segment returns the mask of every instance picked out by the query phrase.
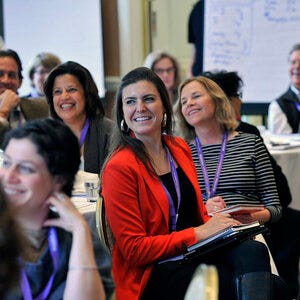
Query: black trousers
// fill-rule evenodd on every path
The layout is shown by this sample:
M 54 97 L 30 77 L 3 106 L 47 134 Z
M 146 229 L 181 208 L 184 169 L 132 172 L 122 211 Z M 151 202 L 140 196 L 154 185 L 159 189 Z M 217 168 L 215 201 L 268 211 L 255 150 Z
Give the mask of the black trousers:
M 189 262 L 179 263 L 181 262 L 169 262 L 155 265 L 154 269 L 141 299 L 145 300 L 174 299 L 182 300 L 185 294 L 194 272 L 198 265 L 202 263 L 210 265 L 215 265 L 218 271 L 219 279 L 219 299 L 236 299 L 236 291 L 235 280 L 237 276 L 247 273 L 265 271 L 270 272 L 270 261 L 267 249 L 265 245 L 254 240 L 249 240 L 229 248 L 218 250 L 200 259 L 195 259 Z
M 279 222 L 269 225 L 270 230 L 270 234 L 266 235 L 265 238 L 268 244 L 275 262 L 277 268 L 280 276 L 284 279 L 288 285 L 289 290 L 289 294 L 295 299 L 299 293 L 299 286 L 298 282 L 299 268 L 300 244 L 300 236 L 297 232 L 300 227 L 300 211 L 293 209 L 289 208 L 285 208 L 283 211 L 282 217 Z

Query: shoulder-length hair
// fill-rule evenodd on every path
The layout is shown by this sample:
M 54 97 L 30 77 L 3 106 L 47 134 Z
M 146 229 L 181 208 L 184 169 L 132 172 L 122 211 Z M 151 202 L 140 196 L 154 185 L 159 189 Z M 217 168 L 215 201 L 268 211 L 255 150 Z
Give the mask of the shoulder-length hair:
M 175 71 L 174 82 L 173 90 L 174 89 L 175 89 L 177 93 L 177 90 L 181 80 L 179 64 L 177 60 L 174 56 L 169 53 L 165 51 L 154 51 L 150 53 L 149 53 L 144 62 L 144 66 L 149 68 L 153 71 L 154 71 L 154 67 L 157 62 L 164 58 L 168 58 L 172 63 Z
M 44 84 L 44 90 L 48 103 L 50 107 L 50 113 L 53 119 L 61 119 L 57 114 L 54 109 L 53 96 L 53 88 L 56 77 L 66 74 L 69 74 L 75 76 L 81 84 L 84 91 L 85 99 L 85 109 L 87 117 L 95 117 L 96 115 L 102 117 L 104 116 L 104 109 L 100 98 L 98 93 L 98 89 L 94 80 L 89 70 L 84 67 L 78 63 L 72 61 L 68 61 L 55 67 L 49 74 Z
M 234 131 L 238 124 L 235 118 L 234 112 L 231 104 L 229 100 L 221 88 L 212 80 L 203 76 L 189 78 L 183 81 L 179 88 L 179 100 L 176 105 L 175 110 L 178 119 L 180 132 L 184 139 L 190 140 L 195 139 L 196 135 L 194 127 L 189 124 L 185 119 L 181 111 L 181 94 L 184 87 L 191 82 L 195 81 L 202 85 L 206 90 L 214 102 L 216 107 L 215 113 L 215 117 L 217 121 L 223 129 L 223 130 L 227 132 Z
M 167 91 L 163 82 L 153 71 L 145 67 L 139 67 L 131 71 L 122 78 L 116 94 L 113 114 L 115 125 L 112 135 L 110 147 L 110 153 L 112 154 L 115 150 L 123 148 L 127 146 L 131 148 L 131 149 L 143 163 L 149 171 L 153 171 L 150 165 L 150 159 L 145 150 L 143 143 L 135 137 L 130 130 L 126 131 L 122 130 L 121 122 L 124 122 L 123 103 L 122 97 L 124 88 L 140 81 L 147 81 L 153 84 L 159 93 L 166 115 L 166 121 L 165 126 L 162 127 L 162 134 L 172 135 L 172 108 Z

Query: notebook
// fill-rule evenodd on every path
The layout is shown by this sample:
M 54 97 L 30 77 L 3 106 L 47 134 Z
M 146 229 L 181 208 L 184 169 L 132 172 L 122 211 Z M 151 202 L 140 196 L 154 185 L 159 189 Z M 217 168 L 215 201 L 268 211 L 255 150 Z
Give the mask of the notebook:
M 185 261 L 203 256 L 211 252 L 219 249 L 223 247 L 248 240 L 261 233 L 268 231 L 266 227 L 258 222 L 253 222 L 253 223 L 242 225 L 236 226 L 232 226 L 224 229 L 205 239 L 198 242 L 188 247 L 185 253 L 183 254 L 160 261 L 159 264 L 171 261 Z
M 250 204 L 235 204 L 237 205 L 232 205 L 216 211 L 212 213 L 209 213 L 209 215 L 212 215 L 216 213 L 228 213 L 232 215 L 243 214 L 247 214 L 252 213 L 263 210 L 264 209 L 264 205 Z

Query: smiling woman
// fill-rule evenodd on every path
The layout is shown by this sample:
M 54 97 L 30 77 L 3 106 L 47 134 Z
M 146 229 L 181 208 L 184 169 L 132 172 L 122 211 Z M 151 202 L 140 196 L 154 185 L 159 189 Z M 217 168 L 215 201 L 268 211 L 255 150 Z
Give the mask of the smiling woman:
M 187 247 L 229 226 L 241 224 L 238 220 L 231 218 L 229 214 L 216 214 L 210 218 L 203 203 L 200 189 L 198 184 L 196 171 L 188 145 L 179 137 L 172 136 L 172 108 L 165 85 L 158 75 L 148 68 L 142 67 L 131 71 L 122 78 L 115 100 L 115 118 L 117 125 L 114 129 L 112 138 L 111 153 L 102 171 L 102 191 L 107 217 L 115 242 L 112 253 L 114 278 L 116 282 L 116 299 L 183 299 L 193 274 L 200 263 L 209 263 L 217 267 L 220 280 L 219 291 L 219 299 L 239 299 L 236 293 L 235 275 L 242 286 L 243 292 L 247 293 L 246 287 L 255 275 L 262 277 L 270 273 L 269 257 L 266 246 L 256 241 L 250 240 L 222 250 L 222 255 L 216 252 L 199 259 L 186 263 L 172 261 L 161 264 L 162 260 L 184 253 Z M 259 292 L 263 299 L 268 299 L 270 281 Z
M 77 137 L 80 144 L 82 158 L 82 162 L 80 169 L 87 172 L 99 174 L 108 152 L 110 131 L 112 127 L 112 121 L 104 117 L 104 111 L 102 103 L 98 93 L 98 89 L 90 72 L 83 66 L 73 61 L 69 61 L 54 68 L 50 73 L 44 84 L 44 91 L 50 107 L 51 116 L 55 119 L 63 121 L 73 132 Z
M 70 197 L 74 180 L 80 161 L 79 148 L 77 139 L 68 127 L 59 121 L 48 119 L 36 120 L 38 121 L 27 122 L 24 126 L 9 132 L 4 141 L 4 156 L 3 165 L 0 170 L 0 176 L 3 189 L 14 212 L 14 220 L 19 224 L 24 236 L 24 243 L 20 259 L 22 263 L 20 287 L 9 294 L 9 299 L 105 299 L 104 288 L 108 296 L 113 291 L 113 283 L 110 274 L 110 258 L 98 240 L 92 240 L 92 234 L 96 234 L 96 226 L 90 229 L 82 214 L 73 206 Z M 54 207 L 53 212 L 49 207 Z

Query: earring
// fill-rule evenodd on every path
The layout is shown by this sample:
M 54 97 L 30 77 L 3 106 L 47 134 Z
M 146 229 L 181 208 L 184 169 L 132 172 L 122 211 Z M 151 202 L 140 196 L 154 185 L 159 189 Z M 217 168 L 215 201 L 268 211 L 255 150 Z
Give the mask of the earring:
M 163 114 L 162 125 L 161 123 L 162 128 L 165 128 L 167 123 L 167 114 L 165 113 Z
M 129 132 L 129 128 L 128 128 L 127 124 L 126 124 L 124 119 L 122 119 L 120 125 L 121 131 L 125 132 L 123 133 L 128 133 Z

